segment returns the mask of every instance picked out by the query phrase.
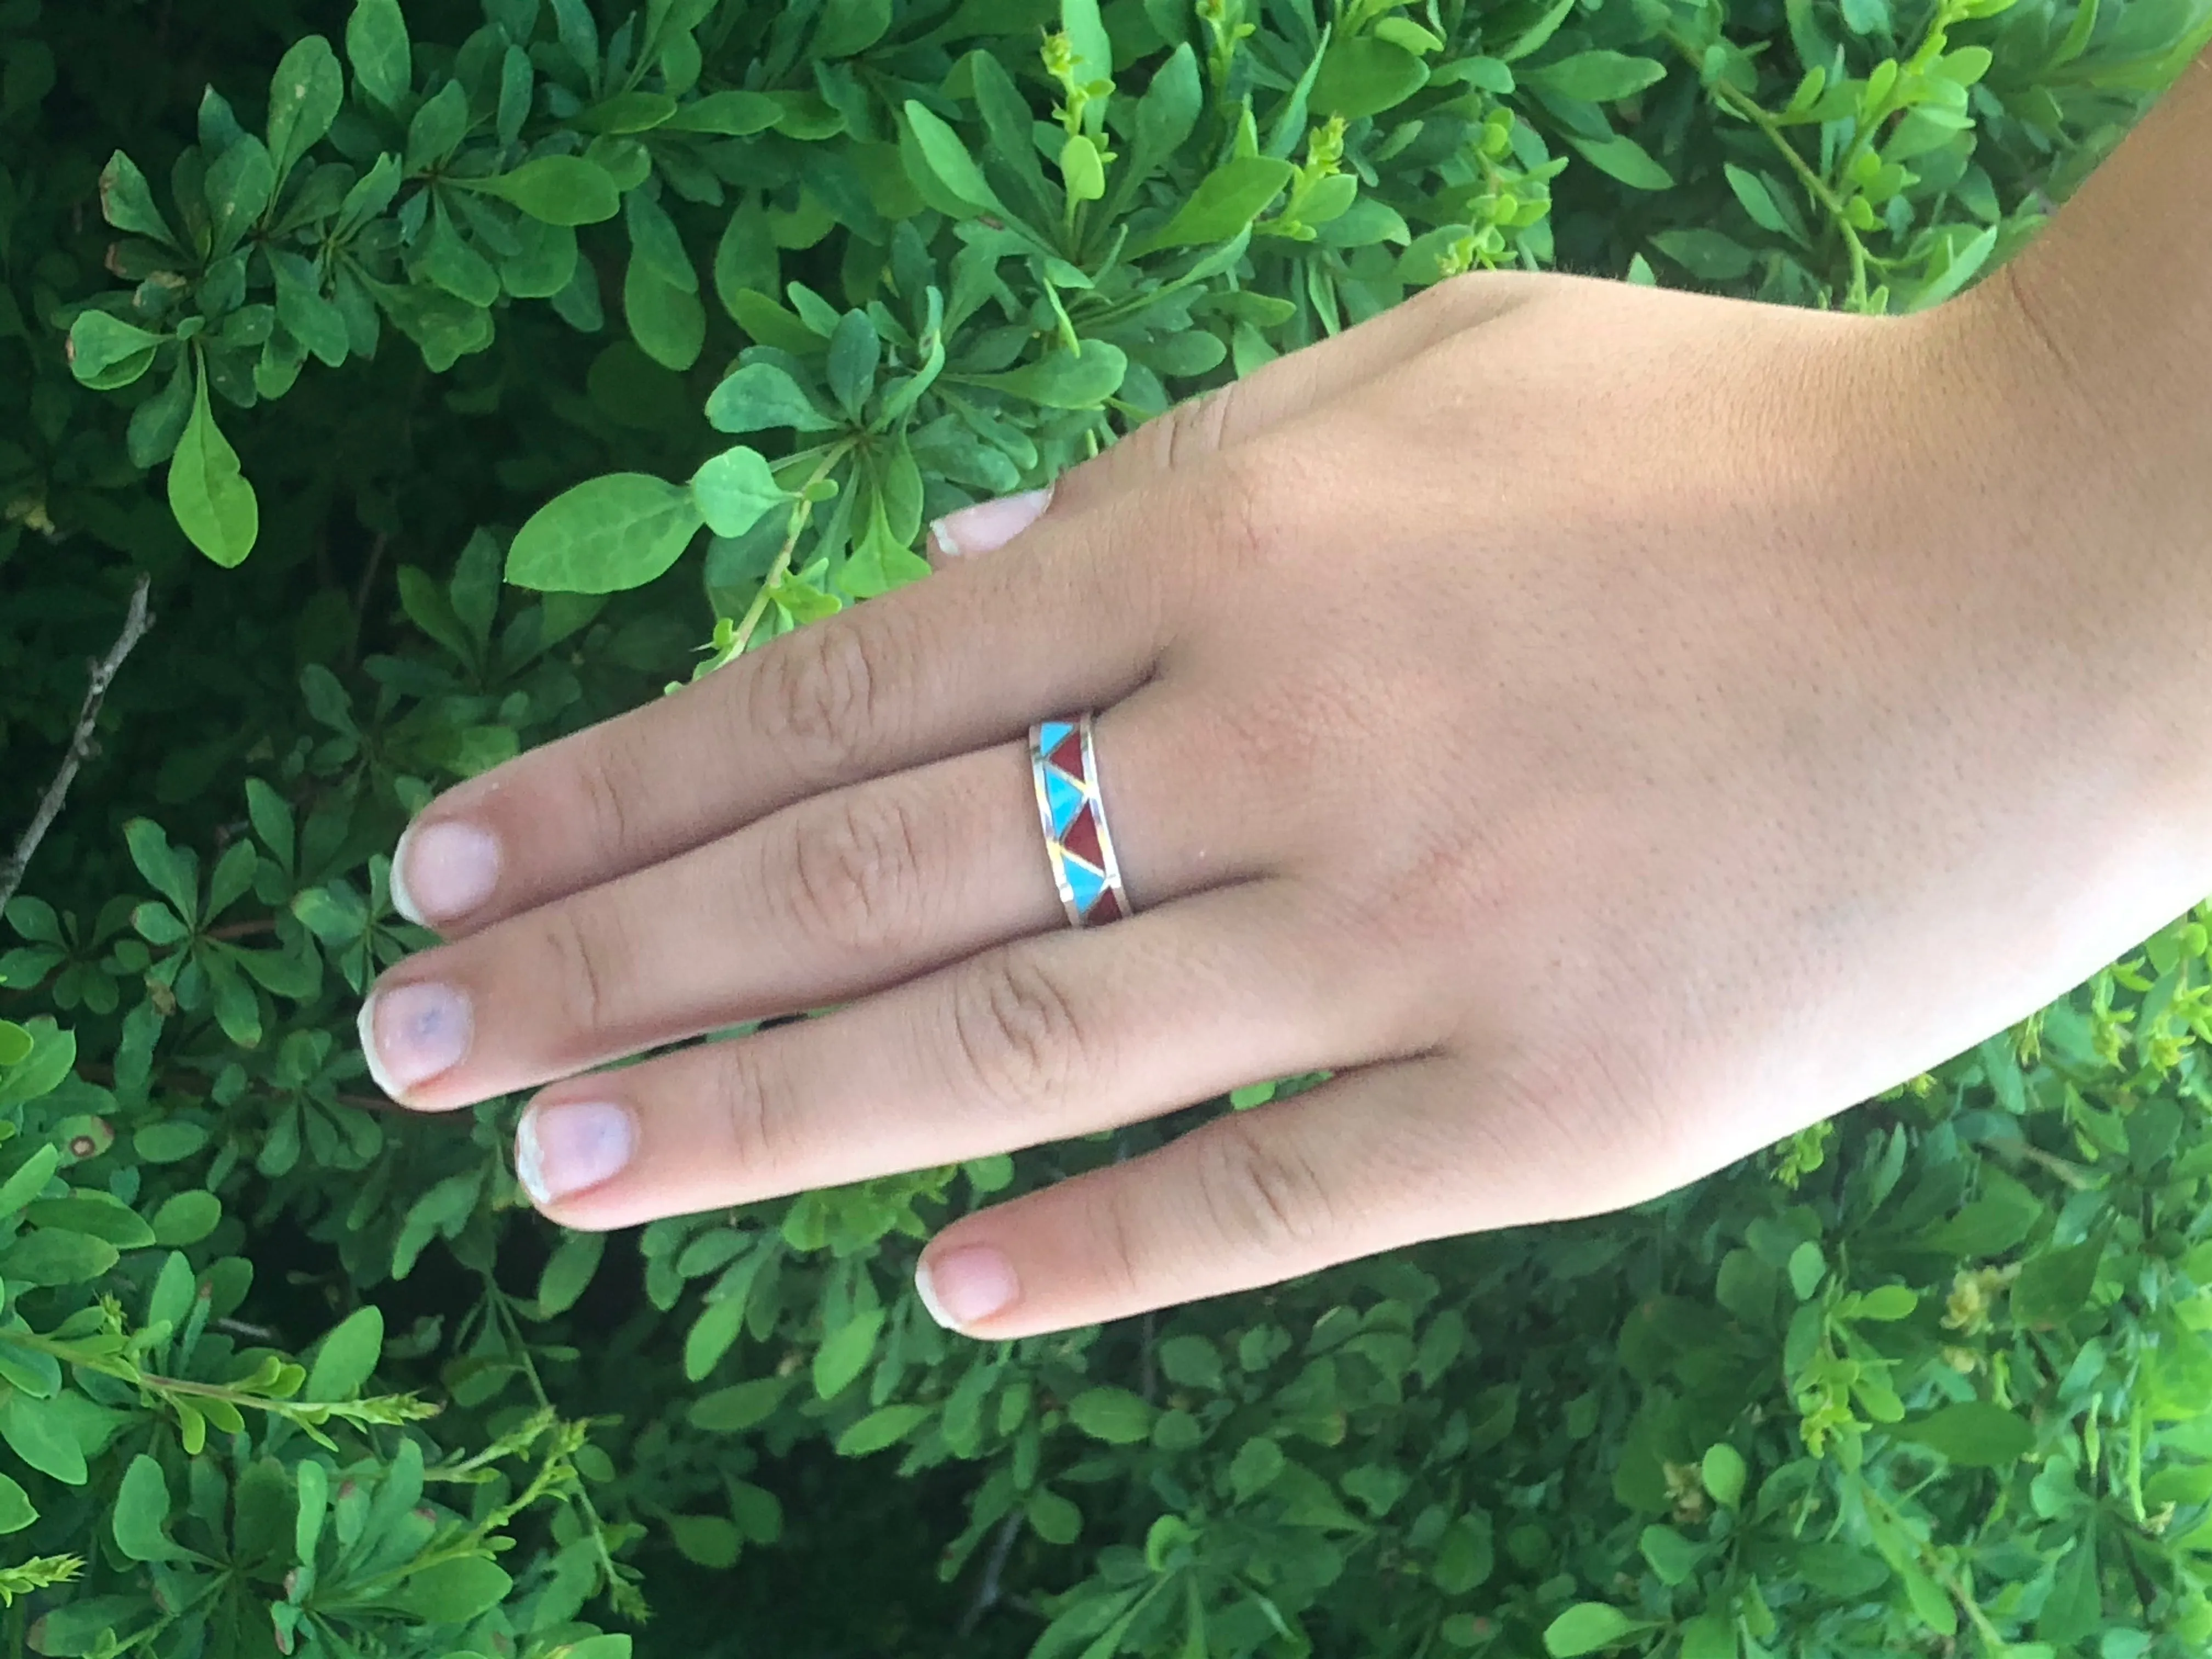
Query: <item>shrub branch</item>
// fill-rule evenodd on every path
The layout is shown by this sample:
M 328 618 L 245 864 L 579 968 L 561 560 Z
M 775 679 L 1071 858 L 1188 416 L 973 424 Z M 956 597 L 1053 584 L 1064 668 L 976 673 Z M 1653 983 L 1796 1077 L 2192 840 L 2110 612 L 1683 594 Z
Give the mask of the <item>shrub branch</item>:
M 150 578 L 142 574 L 134 590 L 122 631 L 104 657 L 91 665 L 87 693 L 73 733 L 58 770 L 46 792 L 30 823 L 5 864 L 0 866 L 0 908 L 4 908 L 20 886 L 33 855 L 59 814 L 69 789 L 81 765 L 91 751 L 96 720 L 110 684 L 125 659 L 153 624 L 147 604 Z

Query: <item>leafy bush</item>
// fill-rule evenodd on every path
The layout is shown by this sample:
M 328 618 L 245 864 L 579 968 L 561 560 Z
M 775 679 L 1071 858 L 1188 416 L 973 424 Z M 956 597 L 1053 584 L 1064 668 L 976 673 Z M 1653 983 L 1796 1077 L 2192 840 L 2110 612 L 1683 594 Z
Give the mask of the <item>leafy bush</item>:
M 1037 483 L 1166 405 L 1465 270 L 1510 264 L 1707 284 L 1786 303 L 1901 310 L 1936 304 L 2009 256 L 2212 33 L 2205 0 L 1842 2 L 1267 0 L 653 0 L 204 3 L 0 0 L 1 734 L 25 819 L 64 752 L 86 767 L 5 915 L 16 942 L 0 960 L 0 1591 L 11 1651 L 73 1656 L 799 1654 L 1451 1655 L 2184 1655 L 2212 1639 L 2212 1136 L 2203 1080 L 2212 906 L 2182 918 L 2067 999 L 1841 1120 L 1632 1213 L 1443 1243 L 1124 1325 L 981 1346 L 939 1331 L 908 1289 L 915 1243 L 966 1206 L 1056 1179 L 1316 1079 L 1281 1079 L 1117 1134 L 600 1236 L 563 1235 L 528 1210 L 507 1163 L 511 1103 L 430 1121 L 378 1109 L 352 1032 L 369 978 L 429 937 L 392 912 L 386 848 L 434 790 L 920 574 L 921 525 L 966 501 Z M 158 621 L 94 699 L 82 683 L 143 579 Z

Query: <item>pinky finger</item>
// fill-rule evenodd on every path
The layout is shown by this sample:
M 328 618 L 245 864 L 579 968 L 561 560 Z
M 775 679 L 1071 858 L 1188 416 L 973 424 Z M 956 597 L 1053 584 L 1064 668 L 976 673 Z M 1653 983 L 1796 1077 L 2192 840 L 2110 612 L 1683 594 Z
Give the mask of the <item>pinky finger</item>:
M 1464 1062 L 1434 1054 L 1361 1067 L 1285 1100 L 1221 1117 L 1145 1156 L 1096 1170 L 963 1219 L 933 1239 L 916 1272 L 917 1291 L 939 1324 L 994 1341 L 1052 1332 L 1274 1283 L 1390 1249 L 1492 1223 L 1471 1222 L 1468 1205 L 1450 1202 L 1436 1127 L 1450 1121 L 1445 1095 L 1467 1078 Z

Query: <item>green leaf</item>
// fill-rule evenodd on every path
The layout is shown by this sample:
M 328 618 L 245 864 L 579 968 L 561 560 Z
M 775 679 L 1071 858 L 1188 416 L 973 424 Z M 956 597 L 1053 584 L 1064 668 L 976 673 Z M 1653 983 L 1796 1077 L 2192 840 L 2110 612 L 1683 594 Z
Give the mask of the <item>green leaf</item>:
M 1657 1627 L 1656 1621 L 1633 1619 L 1607 1604 L 1582 1601 L 1571 1607 L 1553 1620 L 1542 1634 L 1546 1650 L 1554 1659 L 1569 1659 L 1610 1647 L 1630 1637 Z
M 1018 370 L 963 377 L 974 384 L 990 387 L 1047 408 L 1075 409 L 1095 407 L 1119 389 L 1127 372 L 1127 357 L 1121 349 L 1099 340 L 1084 340 L 1079 355 L 1060 350 Z
M 1639 1540 L 1640 1551 L 1659 1580 L 1668 1587 L 1679 1586 L 1690 1579 L 1704 1552 L 1670 1527 L 1655 1523 L 1643 1528 Z
M 397 108 L 412 85 L 411 45 L 398 0 L 358 0 L 346 29 L 346 49 L 357 88 L 389 109 Z
M 259 529 L 258 501 L 252 485 L 242 477 L 237 454 L 216 425 L 210 409 L 205 370 L 198 376 L 192 412 L 180 436 L 167 473 L 167 499 L 176 521 L 191 542 L 216 563 L 228 568 L 241 562 L 253 547 Z
M 296 1559 L 304 1565 L 314 1563 L 322 1528 L 326 1518 L 329 1497 L 328 1474 L 323 1464 L 311 1457 L 304 1459 L 295 1468 L 297 1498 L 294 1523 L 294 1544 Z
M 824 61 L 854 56 L 875 45 L 889 29 L 893 17 L 890 0 L 826 0 L 811 46 L 812 57 Z
M 0 1217 L 5 1217 L 36 1200 L 59 1164 L 60 1150 L 51 1143 L 38 1147 L 0 1186 Z
M 221 1220 L 222 1204 L 215 1194 L 199 1189 L 175 1194 L 161 1204 L 153 1218 L 154 1243 L 167 1247 L 179 1247 L 199 1242 L 211 1233 Z
M 568 124 L 578 130 L 596 134 L 632 134 L 655 130 L 672 121 L 678 112 L 678 100 L 666 94 L 632 90 L 616 93 L 572 117 Z
M 548 1259 L 538 1282 L 536 1297 L 539 1316 L 549 1317 L 570 1309 L 588 1286 L 603 1257 L 606 1237 L 605 1233 L 568 1231 Z
M 829 386 L 849 418 L 856 420 L 872 389 L 881 356 L 881 342 L 874 325 L 864 311 L 850 310 L 841 318 L 831 337 L 826 368 Z
M 831 429 L 836 423 L 818 411 L 799 386 L 785 370 L 769 362 L 756 362 L 740 366 L 717 385 L 704 406 L 708 421 L 718 431 L 736 434 L 783 428 L 802 432 Z
M 1975 1468 L 2002 1468 L 2016 1461 L 2033 1449 L 2035 1436 L 2032 1426 L 2016 1413 L 1989 1402 L 1977 1401 L 1944 1406 L 1926 1417 L 1898 1424 L 1889 1429 L 1895 1437 L 1929 1447 L 1956 1464 Z
M 1615 134 L 1600 142 L 1566 133 L 1567 141 L 1592 164 L 1613 179 L 1635 189 L 1650 191 L 1671 189 L 1675 182 L 1671 173 L 1648 153 L 1638 141 L 1625 135 Z
M 4 1474 L 0 1474 L 0 1534 L 17 1532 L 34 1523 L 39 1517 L 39 1513 L 21 1486 Z
M 1164 1375 L 1171 1382 L 1183 1387 L 1215 1390 L 1221 1386 L 1223 1372 L 1219 1352 L 1212 1341 L 1201 1334 L 1183 1334 L 1166 1339 L 1158 1345 L 1157 1357 Z
M 738 1432 L 757 1425 L 773 1414 L 792 1386 L 792 1378 L 771 1375 L 711 1392 L 693 1401 L 686 1414 L 691 1426 L 710 1432 Z M 716 1307 L 730 1305 L 723 1303 L 710 1305 Z
M 1039 1538 L 1049 1544 L 1062 1547 L 1073 1544 L 1080 1534 L 1083 1520 L 1080 1508 L 1065 1497 L 1042 1486 L 1031 1492 L 1024 1505 L 1024 1514 Z
M 178 246 L 167 222 L 154 203 L 147 179 L 129 156 L 119 149 L 113 152 L 100 176 L 99 190 L 103 216 L 110 225 L 126 233 L 145 236 L 173 248 Z
M 301 1397 L 312 1402 L 349 1400 L 368 1381 L 381 1356 L 384 1340 L 384 1322 L 381 1310 L 373 1304 L 357 1310 L 325 1337 L 319 1349 Z
M 1992 1163 L 1984 1165 L 1980 1178 L 1980 1194 L 1955 1214 L 1922 1231 L 1918 1242 L 1931 1252 L 1966 1258 L 2002 1255 L 2025 1240 L 2046 1213 L 2044 1201 L 2021 1182 L 2007 1175 Z
M 1427 82 L 1430 72 L 1421 58 L 1402 46 L 1369 35 L 1333 41 L 1323 57 L 1310 96 L 1310 108 L 1320 115 L 1340 115 L 1349 120 L 1379 114 L 1409 98 Z
M 600 594 L 636 587 L 662 574 L 672 565 L 705 520 L 689 489 L 643 473 L 614 473 L 590 480 L 564 492 L 533 514 L 517 534 L 507 553 L 506 579 L 517 586 L 540 590 Z
M 1597 50 L 1581 52 L 1518 73 L 1523 83 L 1555 95 L 1595 102 L 1613 101 L 1631 95 L 1664 79 L 1667 69 L 1658 61 L 1607 50 Z
M 1488 1513 L 1476 1509 L 1454 1521 L 1440 1542 L 1431 1574 L 1438 1588 L 1449 1596 L 1467 1594 L 1488 1581 L 1495 1567 L 1493 1527 Z
M 459 82 L 449 79 L 431 96 L 420 102 L 410 120 L 403 148 L 402 167 L 410 174 L 441 168 L 464 140 L 471 120 L 466 93 Z
M 812 1379 L 817 1397 L 826 1400 L 836 1397 L 858 1377 L 873 1354 L 878 1334 L 885 1319 L 885 1310 L 878 1307 L 857 1312 L 823 1341 L 812 1363 Z
M 1732 1446 L 1723 1442 L 1710 1447 L 1703 1458 L 1701 1472 L 1705 1491 L 1724 1507 L 1734 1510 L 1741 1503 L 1748 1474 L 1744 1457 Z
M 1157 71 L 1139 104 L 1136 122 L 1137 166 L 1147 173 L 1180 148 L 1195 129 L 1203 105 L 1203 90 L 1194 52 L 1188 43 L 1184 41 Z
M 2102 1239 L 2093 1239 L 2068 1248 L 2046 1250 L 2026 1261 L 2010 1290 L 2010 1311 L 2016 1325 L 2047 1328 L 2063 1324 L 2086 1306 L 2094 1290 L 2103 1249 Z
M 0 1066 L 10 1066 L 21 1061 L 31 1053 L 35 1044 L 27 1029 L 11 1021 L 0 1020 Z
M 646 354 L 664 367 L 678 372 L 690 368 L 698 360 L 705 338 L 705 309 L 698 295 L 667 280 L 646 258 L 634 252 L 626 267 L 623 306 L 632 337 Z
M 170 1498 L 166 1478 L 158 1461 L 142 1453 L 133 1458 L 115 1492 L 111 1524 L 116 1545 L 128 1559 L 144 1563 L 189 1558 L 191 1553 L 171 1541 L 161 1529 L 169 1510 Z
M 19 1390 L 12 1393 L 0 1407 L 0 1437 L 30 1468 L 70 1486 L 85 1486 L 88 1477 L 85 1452 L 69 1419 L 64 1395 L 46 1401 L 37 1401 Z
M 64 351 L 72 374 L 78 381 L 96 390 L 115 390 L 136 381 L 151 367 L 155 352 L 170 337 L 144 330 L 101 310 L 92 309 L 81 313 L 71 325 Z
M 933 1406 L 910 1403 L 889 1405 L 872 1412 L 850 1425 L 839 1437 L 835 1447 L 838 1455 L 856 1456 L 870 1455 L 896 1443 L 917 1426 L 938 1414 Z
M 924 159 L 938 180 L 952 196 L 977 211 L 987 210 L 1006 213 L 961 138 L 953 129 L 918 101 L 908 100 L 903 106 L 909 125 Z
M 613 177 L 597 163 L 582 156 L 544 156 L 526 162 L 508 173 L 471 183 L 472 187 L 509 202 L 524 214 L 549 224 L 570 227 L 601 222 L 616 217 L 622 210 L 622 194 Z
M 1133 1443 L 1149 1437 L 1157 1409 L 1129 1389 L 1101 1386 L 1084 1391 L 1067 1403 L 1068 1418 L 1080 1430 L 1097 1439 L 1114 1444 Z
M 693 1515 L 672 1515 L 667 1518 L 671 1535 L 680 1553 L 696 1564 L 716 1571 L 726 1570 L 736 1563 L 744 1543 L 734 1523 L 724 1516 Z
M 1918 1305 L 1918 1295 L 1905 1285 L 1889 1285 L 1880 1286 L 1858 1295 L 1856 1316 L 1885 1322 L 1893 1322 L 1911 1316 Z
M 2035 1634 L 2041 1640 L 2069 1649 L 2097 1629 L 2103 1618 L 2095 1526 L 2093 1522 L 2061 1562 L 2036 1621 Z
M 749 137 L 773 127 L 784 113 L 784 105 L 767 93 L 727 89 L 706 95 L 680 107 L 665 125 L 667 130 L 702 132 L 734 137 Z
M 1270 1436 L 1260 1435 L 1247 1440 L 1231 1463 L 1230 1476 L 1232 1493 L 1237 1501 L 1243 1502 L 1269 1487 L 1282 1472 L 1286 1462 L 1279 1443 Z
M 25 1220 L 33 1227 L 82 1232 L 103 1240 L 124 1250 L 142 1248 L 155 1242 L 154 1229 L 134 1211 L 106 1194 L 81 1188 L 70 1197 L 32 1202 L 24 1211 Z
M 1709 1610 L 1686 1621 L 1680 1627 L 1678 1659 L 1737 1659 L 1739 1650 L 1736 1633 L 1733 1623 L 1724 1613 Z
M 328 132 L 343 101 L 343 76 L 331 45 L 317 33 L 301 38 L 285 53 L 271 78 L 266 128 L 267 147 L 279 185 L 288 176 L 295 164 Z
M 120 1253 L 113 1244 L 88 1234 L 58 1230 L 42 1230 L 21 1235 L 0 1251 L 0 1279 L 17 1286 L 46 1286 L 70 1285 L 98 1279 L 115 1266 Z
M 1788 1261 L 1786 1271 L 1793 1291 L 1799 1301 L 1809 1300 L 1827 1273 L 1825 1257 L 1817 1242 L 1808 1240 L 1798 1244 L 1793 1250 Z
M 462 1624 L 472 1620 L 502 1602 L 514 1585 L 510 1576 L 494 1562 L 481 1556 L 438 1561 L 410 1575 L 386 1600 L 389 1604 L 426 1622 L 434 1624 Z
M 738 445 L 703 462 L 690 483 L 692 499 L 697 511 L 715 535 L 735 538 L 752 527 L 760 518 L 788 499 L 766 460 L 752 448 Z
M 1753 252 L 1722 233 L 1701 227 L 1663 230 L 1651 235 L 1652 244 L 1698 277 L 1711 281 L 1730 281 L 1749 273 L 1756 259 Z
M 1097 0 L 1060 0 L 1060 24 L 1071 51 L 1071 76 L 1077 85 L 1085 87 L 1111 82 L 1114 63 L 1112 45 Z
M 732 1346 L 743 1328 L 746 1308 L 743 1298 L 732 1297 L 708 1304 L 687 1333 L 684 1348 L 684 1372 L 688 1380 L 696 1382 L 708 1375 Z
M 1235 158 L 1209 173 L 1163 227 L 1130 250 L 1133 257 L 1175 246 L 1227 241 L 1242 233 L 1290 180 L 1296 170 L 1290 162 L 1259 155 Z

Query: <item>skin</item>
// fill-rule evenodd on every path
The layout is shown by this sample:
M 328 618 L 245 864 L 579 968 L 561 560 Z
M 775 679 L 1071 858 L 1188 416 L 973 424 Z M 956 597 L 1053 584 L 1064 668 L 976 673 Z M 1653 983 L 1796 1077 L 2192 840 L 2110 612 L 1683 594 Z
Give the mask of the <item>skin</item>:
M 1905 319 L 1820 313 L 1553 274 L 1463 277 L 1151 424 L 1060 481 L 1042 518 L 994 548 L 1013 509 L 955 522 L 932 577 L 786 636 L 678 695 L 520 757 L 434 801 L 400 849 L 409 889 L 447 942 L 390 970 L 362 1021 L 389 1080 L 409 1030 L 455 1036 L 399 992 L 443 982 L 469 999 L 466 1054 L 395 1097 L 431 1112 L 535 1087 L 523 1164 L 544 1184 L 605 1139 L 562 1130 L 556 1109 L 602 1103 L 634 1139 L 625 1170 L 540 1206 L 565 1225 L 597 1230 L 1006 1151 L 1142 1121 L 1257 1080 L 1331 1068 L 1333 1081 L 954 1223 L 924 1253 L 939 1310 L 975 1285 L 1016 1292 L 997 1313 L 954 1322 L 991 1340 L 1047 1332 L 1270 1283 L 1416 1240 L 1600 1212 L 1656 1197 L 1924 1071 L 2056 1000 L 2212 890 L 2212 771 L 2193 711 L 2212 585 L 2203 550 L 2208 222 L 2177 208 L 2212 132 L 2204 69 L 2193 70 L 2014 266 L 1961 298 Z M 1030 721 L 1094 708 L 1103 799 L 1135 916 L 1093 929 L 1067 927 L 1041 848 L 1025 744 Z M 483 902 L 435 914 L 437 826 L 468 825 L 496 844 L 498 879 Z M 605 1062 L 732 1023 L 843 1002 L 828 1016 L 592 1075 Z

